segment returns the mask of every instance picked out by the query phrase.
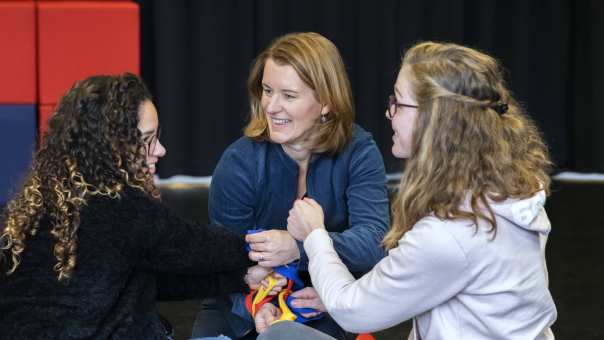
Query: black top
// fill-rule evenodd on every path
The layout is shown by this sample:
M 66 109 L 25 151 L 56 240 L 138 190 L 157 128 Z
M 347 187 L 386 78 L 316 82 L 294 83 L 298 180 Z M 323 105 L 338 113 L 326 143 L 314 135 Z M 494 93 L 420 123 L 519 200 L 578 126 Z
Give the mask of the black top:
M 21 263 L 13 274 L 6 276 L 4 267 L 0 274 L 0 339 L 162 339 L 164 334 L 155 307 L 156 298 L 175 299 L 198 298 L 244 290 L 245 286 L 242 279 L 248 266 L 253 264 L 248 260 L 242 237 L 221 228 L 196 225 L 181 219 L 164 206 L 141 191 L 129 188 L 122 193 L 119 200 L 99 196 L 89 199 L 88 204 L 82 211 L 77 244 L 77 262 L 69 284 L 59 283 L 53 267 L 55 260 L 52 251 L 55 241 L 50 232 L 51 224 L 43 218 L 37 237 L 27 237 Z

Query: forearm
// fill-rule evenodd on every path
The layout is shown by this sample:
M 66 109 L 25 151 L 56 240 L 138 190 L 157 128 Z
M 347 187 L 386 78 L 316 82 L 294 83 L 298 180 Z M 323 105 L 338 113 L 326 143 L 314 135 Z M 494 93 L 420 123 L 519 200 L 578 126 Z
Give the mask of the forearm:
M 246 291 L 247 287 L 243 279 L 246 269 L 240 269 L 232 271 L 221 272 L 210 275 L 198 276 L 200 275 L 191 275 L 173 274 L 165 273 L 157 275 L 157 299 L 160 301 L 185 300 L 190 299 L 197 299 Z
M 363 291 L 359 292 L 358 284 L 348 269 L 339 258 L 327 234 L 319 232 L 311 234 L 305 243 L 311 261 L 309 269 L 312 279 L 313 285 L 330 315 L 345 330 L 353 332 L 367 332 L 376 330 L 376 318 L 385 307 L 378 301 L 371 301 Z

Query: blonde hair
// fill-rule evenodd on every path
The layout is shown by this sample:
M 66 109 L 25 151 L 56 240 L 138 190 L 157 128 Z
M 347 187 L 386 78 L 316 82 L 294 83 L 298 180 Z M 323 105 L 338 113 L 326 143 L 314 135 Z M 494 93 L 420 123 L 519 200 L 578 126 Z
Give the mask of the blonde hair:
M 406 162 L 405 171 L 401 179 L 398 193 L 392 205 L 392 227 L 385 237 L 383 243 L 388 248 L 396 247 L 399 240 L 417 221 L 431 213 L 442 219 L 468 218 L 478 227 L 478 219 L 485 219 L 491 226 L 489 230 L 495 238 L 497 225 L 488 200 L 497 202 L 510 198 L 526 198 L 541 190 L 549 191 L 550 180 L 548 173 L 551 167 L 547 149 L 535 125 L 511 95 L 505 84 L 502 69 L 494 58 L 473 49 L 450 43 L 423 42 L 414 46 L 404 55 L 401 69 L 406 69 L 412 93 L 418 104 L 418 113 L 413 132 L 410 158 Z M 461 211 L 460 206 L 468 198 L 472 211 Z
M 252 66 L 248 80 L 248 88 L 251 109 L 249 122 L 244 131 L 244 135 L 255 140 L 269 140 L 268 122 L 264 111 L 261 105 L 262 93 L 262 81 L 265 64 L 270 59 L 279 65 L 291 65 L 303 82 L 315 92 L 317 101 L 329 107 L 328 120 L 324 123 L 317 122 L 310 143 L 312 152 L 320 153 L 324 152 L 332 154 L 341 150 L 351 140 L 354 117 L 354 110 L 350 85 L 342 59 L 337 49 L 333 43 L 324 37 L 316 33 L 291 33 L 278 38 L 264 51 L 256 58 Z

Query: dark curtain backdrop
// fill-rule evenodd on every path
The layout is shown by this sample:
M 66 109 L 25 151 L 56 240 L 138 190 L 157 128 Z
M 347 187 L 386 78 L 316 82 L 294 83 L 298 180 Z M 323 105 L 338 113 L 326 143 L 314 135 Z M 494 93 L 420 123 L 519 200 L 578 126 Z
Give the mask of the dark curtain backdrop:
M 402 53 L 410 44 L 422 40 L 452 41 L 478 48 L 497 57 L 509 71 L 508 81 L 517 98 L 537 121 L 549 145 L 558 170 L 591 171 L 604 172 L 604 117 L 598 99 L 604 95 L 604 1 L 555 0 L 550 1 L 420 0 L 415 1 L 337 0 L 138 0 L 141 6 L 142 74 L 154 93 L 162 127 L 162 141 L 169 151 L 158 167 L 162 178 L 178 174 L 202 176 L 211 174 L 223 150 L 240 136 L 248 116 L 246 80 L 251 60 L 276 37 L 293 31 L 316 31 L 331 39 L 343 55 L 351 81 L 357 110 L 357 122 L 372 133 L 382 152 L 389 172 L 401 170 L 402 162 L 395 160 L 390 153 L 392 130 L 383 115 L 386 96 L 391 93 Z

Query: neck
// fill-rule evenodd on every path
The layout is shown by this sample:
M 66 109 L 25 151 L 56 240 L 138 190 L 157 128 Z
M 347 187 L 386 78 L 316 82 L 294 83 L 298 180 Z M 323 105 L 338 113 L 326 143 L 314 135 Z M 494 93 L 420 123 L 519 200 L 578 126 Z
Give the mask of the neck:
M 306 168 L 312 154 L 310 150 L 303 146 L 299 144 L 282 144 L 282 148 L 286 153 L 290 157 L 302 168 Z

